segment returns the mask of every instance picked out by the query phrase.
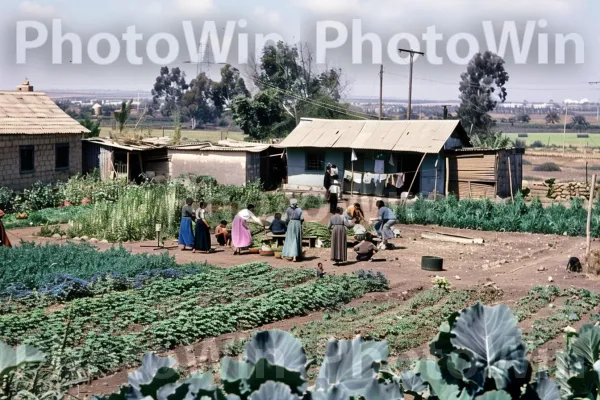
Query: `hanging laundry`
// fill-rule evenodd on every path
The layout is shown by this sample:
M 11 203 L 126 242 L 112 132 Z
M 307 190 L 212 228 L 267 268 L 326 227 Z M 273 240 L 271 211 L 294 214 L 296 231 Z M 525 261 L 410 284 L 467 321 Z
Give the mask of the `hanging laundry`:
M 391 166 L 395 166 L 395 162 L 394 157 L 392 152 L 390 155 L 389 163 Z
M 351 181 L 353 177 L 352 174 L 352 172 L 348 171 L 344 171 L 344 177 L 343 175 L 344 180 L 346 180 Z
M 377 174 L 383 174 L 385 170 L 385 161 L 383 160 L 375 160 L 374 173 Z
M 354 183 L 359 184 L 363 183 L 362 182 L 362 173 L 356 173 L 355 171 L 354 176 Z
M 373 176 L 374 177 L 372 173 L 368 173 L 368 172 L 364 174 L 363 184 L 371 184 L 373 180 Z
M 402 188 L 400 187 L 404 186 L 404 173 L 400 173 L 397 178 L 396 185 L 395 183 L 396 188 Z
M 354 150 L 353 148 L 351 156 L 351 161 L 357 161 L 358 159 L 356 154 Z

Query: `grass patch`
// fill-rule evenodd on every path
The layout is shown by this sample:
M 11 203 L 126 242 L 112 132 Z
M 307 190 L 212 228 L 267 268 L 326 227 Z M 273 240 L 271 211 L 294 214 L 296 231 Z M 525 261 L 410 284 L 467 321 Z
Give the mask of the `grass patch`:
M 553 162 L 548 162 L 538 165 L 533 168 L 533 171 L 542 172 L 560 172 L 561 170 L 560 166 L 557 164 Z

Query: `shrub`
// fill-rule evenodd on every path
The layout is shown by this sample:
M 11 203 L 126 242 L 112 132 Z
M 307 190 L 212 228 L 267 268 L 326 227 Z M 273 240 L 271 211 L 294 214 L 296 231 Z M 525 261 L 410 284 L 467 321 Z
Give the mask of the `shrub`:
M 5 187 L 0 187 L 0 209 L 7 213 L 11 211 L 12 211 L 13 202 L 15 194 L 13 193 L 15 192 L 10 189 Z
M 534 167 L 532 171 L 541 172 L 560 172 L 561 168 L 555 163 L 551 162 L 547 162 L 542 164 L 541 164 Z
M 517 148 L 526 148 L 526 142 L 518 139 L 514 141 L 514 146 Z
M 545 147 L 544 143 L 542 141 L 538 140 L 535 140 L 530 146 L 530 147 L 535 148 L 541 148 Z

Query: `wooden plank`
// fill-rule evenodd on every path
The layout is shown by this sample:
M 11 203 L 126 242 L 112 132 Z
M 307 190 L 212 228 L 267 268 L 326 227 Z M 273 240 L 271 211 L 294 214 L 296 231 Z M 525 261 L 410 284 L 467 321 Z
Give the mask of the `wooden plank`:
M 463 244 L 476 244 L 480 245 L 484 244 L 484 239 L 480 238 L 474 238 L 462 236 L 453 235 L 438 233 L 422 233 L 421 238 L 429 240 L 432 240 L 444 242 L 449 242 Z

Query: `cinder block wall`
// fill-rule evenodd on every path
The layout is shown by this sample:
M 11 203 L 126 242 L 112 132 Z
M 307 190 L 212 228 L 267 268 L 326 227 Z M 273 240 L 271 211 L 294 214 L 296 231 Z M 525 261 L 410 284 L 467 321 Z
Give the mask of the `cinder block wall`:
M 37 181 L 48 183 L 66 179 L 82 171 L 82 134 L 60 134 L 58 135 L 0 135 L 0 186 L 8 187 L 14 190 L 21 190 L 29 187 Z M 35 154 L 34 159 L 35 171 L 31 173 L 20 173 L 20 146 L 33 145 Z M 57 171 L 55 167 L 56 163 L 56 155 L 55 146 L 60 143 L 69 143 L 69 169 Z

